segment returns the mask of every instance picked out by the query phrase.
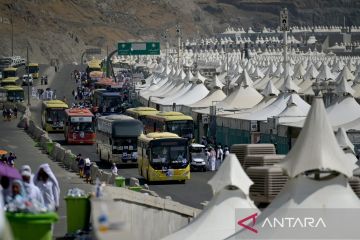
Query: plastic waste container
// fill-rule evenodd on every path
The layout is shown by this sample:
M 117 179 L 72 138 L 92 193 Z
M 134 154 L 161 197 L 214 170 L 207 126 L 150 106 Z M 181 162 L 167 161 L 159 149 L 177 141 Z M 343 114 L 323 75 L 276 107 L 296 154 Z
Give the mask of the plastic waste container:
M 88 229 L 89 225 L 91 208 L 90 205 L 90 201 L 89 196 L 83 196 L 79 197 L 67 196 L 66 198 L 65 196 L 67 215 L 67 232 L 70 233 L 74 233 L 78 230 L 84 230 Z
M 6 216 L 12 231 L 15 240 L 31 239 L 44 240 L 52 240 L 52 224 L 58 220 L 58 216 L 56 213 L 52 212 L 36 214 L 28 213 L 13 213 L 7 212 Z
M 120 187 L 125 187 L 125 178 L 120 176 L 118 177 L 116 177 L 115 180 L 115 186 Z

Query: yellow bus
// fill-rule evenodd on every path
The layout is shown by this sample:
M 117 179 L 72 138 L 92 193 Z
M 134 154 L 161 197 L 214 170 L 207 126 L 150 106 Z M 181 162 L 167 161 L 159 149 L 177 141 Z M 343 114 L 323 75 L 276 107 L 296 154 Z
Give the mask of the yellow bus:
M 17 86 L 17 83 L 19 79 L 18 77 L 9 77 L 4 79 L 2 79 L 0 84 L 2 85 L 0 86 Z
M 87 61 L 87 66 L 86 71 L 89 76 L 90 72 L 97 71 L 102 72 L 101 66 L 101 62 L 103 61 L 97 59 L 93 59 L 88 62 Z
M 155 114 L 159 112 L 159 111 L 154 108 L 146 107 L 138 107 L 136 108 L 130 108 L 125 111 L 125 114 L 141 121 L 144 123 L 144 118 L 148 115 Z
M 15 102 L 24 101 L 24 92 L 23 88 L 22 88 L 18 86 L 8 85 L 6 86 L 0 87 L 0 91 L 3 99 L 4 95 L 6 96 L 6 100 L 11 102 Z
M 4 68 L 2 72 L 3 73 L 2 75 L 3 79 L 10 77 L 17 77 L 17 68 L 9 67 L 11 68 Z
M 41 114 L 41 121 L 42 127 L 45 131 L 52 132 L 63 132 L 64 130 L 65 115 L 65 111 L 68 107 L 68 105 L 62 101 L 58 100 L 51 100 L 47 101 L 43 101 L 42 105 Z
M 149 133 L 146 135 L 142 134 L 138 139 L 138 150 L 137 154 L 138 160 L 138 166 L 139 174 L 144 177 L 148 181 L 168 181 L 172 180 L 184 182 L 190 179 L 190 167 L 189 163 L 188 140 L 184 138 L 180 138 L 177 134 L 166 132 L 161 133 L 157 132 L 155 133 Z
M 146 133 L 155 132 L 171 132 L 176 134 L 184 138 L 193 139 L 194 123 L 192 117 L 184 114 L 180 112 L 173 112 L 160 112 L 153 114 L 146 115 L 143 122 L 145 127 L 144 128 Z
M 30 75 L 34 78 L 32 79 L 38 79 L 39 77 L 39 64 L 37 63 L 28 63 L 30 64 L 26 67 L 30 70 L 28 70 Z

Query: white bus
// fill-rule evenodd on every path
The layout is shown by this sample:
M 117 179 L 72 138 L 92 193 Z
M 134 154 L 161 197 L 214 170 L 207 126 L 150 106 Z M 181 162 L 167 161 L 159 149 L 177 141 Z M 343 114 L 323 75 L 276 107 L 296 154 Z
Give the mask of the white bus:
M 124 164 L 137 163 L 137 145 L 138 137 L 143 133 L 143 127 L 142 122 L 131 117 L 124 115 L 110 115 L 108 116 L 102 116 L 97 119 L 96 146 L 97 152 L 99 155 L 99 159 L 119 164 Z

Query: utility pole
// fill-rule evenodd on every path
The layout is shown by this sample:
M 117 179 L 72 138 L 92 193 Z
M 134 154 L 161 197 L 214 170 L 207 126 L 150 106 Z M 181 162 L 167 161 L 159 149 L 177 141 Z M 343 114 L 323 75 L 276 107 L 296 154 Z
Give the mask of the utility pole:
M 27 105 L 30 106 L 31 106 L 30 99 L 30 83 L 29 78 L 30 80 L 29 73 L 29 58 L 28 47 L 26 48 L 27 58 L 26 70 L 27 76 L 27 98 L 28 102 Z
M 178 40 L 178 57 L 177 55 L 178 59 L 178 69 L 180 69 L 180 53 L 181 37 L 181 31 L 180 26 L 178 23 L 176 26 L 176 33 Z

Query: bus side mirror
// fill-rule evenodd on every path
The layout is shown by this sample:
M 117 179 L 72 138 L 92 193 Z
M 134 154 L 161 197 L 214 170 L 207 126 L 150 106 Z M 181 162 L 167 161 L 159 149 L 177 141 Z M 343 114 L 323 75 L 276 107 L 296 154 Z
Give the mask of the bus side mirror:
M 112 145 L 112 140 L 113 139 L 109 138 L 109 144 Z
M 150 152 L 150 150 L 148 149 L 146 149 L 146 154 L 149 158 Z

